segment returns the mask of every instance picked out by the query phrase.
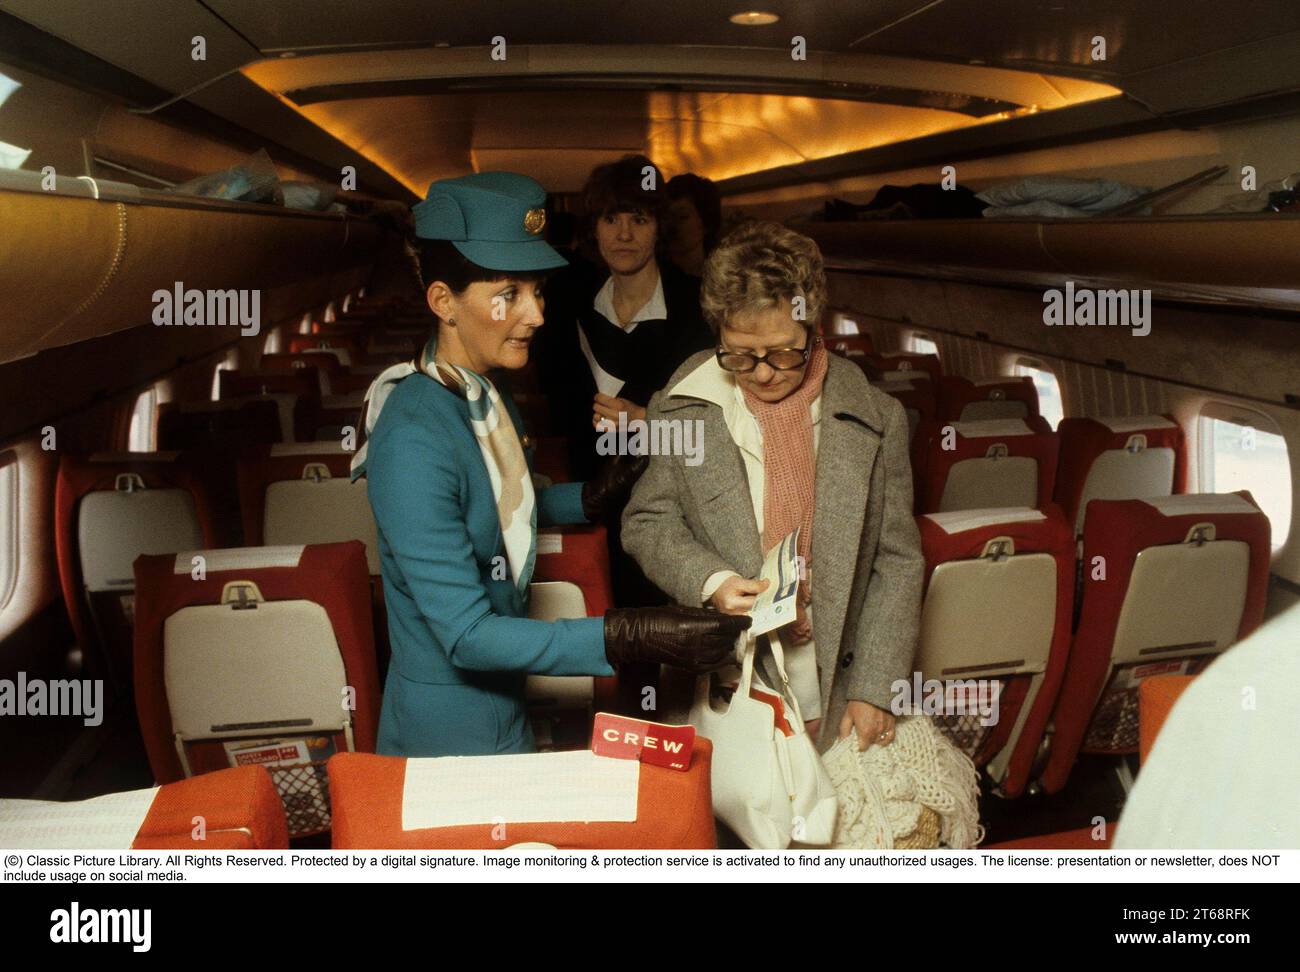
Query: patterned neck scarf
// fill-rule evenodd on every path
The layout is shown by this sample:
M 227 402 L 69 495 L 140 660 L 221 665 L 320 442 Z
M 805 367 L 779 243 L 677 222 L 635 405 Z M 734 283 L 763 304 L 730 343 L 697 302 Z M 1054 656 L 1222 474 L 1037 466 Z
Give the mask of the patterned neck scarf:
M 784 399 L 774 403 L 764 402 L 744 389 L 746 404 L 758 423 L 763 437 L 764 490 L 763 515 L 764 521 L 763 546 L 765 553 L 796 528 L 800 528 L 798 551 L 806 566 L 810 565 L 813 528 L 815 465 L 811 404 L 821 393 L 827 369 L 827 357 L 823 343 L 818 340 L 811 355 L 801 385 Z
M 400 381 L 417 372 L 421 372 L 459 395 L 468 402 L 471 428 L 476 438 L 491 482 L 509 564 L 519 593 L 525 597 L 534 570 L 536 554 L 536 500 L 530 474 L 517 430 L 493 383 L 484 376 L 465 368 L 436 359 L 436 333 L 426 345 L 416 361 L 392 366 L 379 375 L 366 393 L 361 422 L 366 440 L 371 435 L 388 396 Z M 366 475 L 367 441 L 363 441 L 350 463 L 352 481 Z

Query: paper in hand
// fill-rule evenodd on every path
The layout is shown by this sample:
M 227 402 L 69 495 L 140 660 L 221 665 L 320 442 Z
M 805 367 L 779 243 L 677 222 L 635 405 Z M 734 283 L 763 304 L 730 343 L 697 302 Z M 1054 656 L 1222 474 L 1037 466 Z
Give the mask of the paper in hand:
M 753 623 L 747 633 L 750 638 L 776 629 L 797 619 L 797 595 L 799 579 L 797 545 L 799 530 L 795 529 L 767 553 L 760 575 L 760 579 L 768 579 L 770 583 L 766 590 L 757 596 L 754 606 L 749 613 Z

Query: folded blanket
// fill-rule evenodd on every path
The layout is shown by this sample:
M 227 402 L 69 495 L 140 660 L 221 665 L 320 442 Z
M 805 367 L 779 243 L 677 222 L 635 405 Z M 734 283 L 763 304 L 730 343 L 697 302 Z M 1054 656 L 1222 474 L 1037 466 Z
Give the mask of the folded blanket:
M 984 217 L 1021 216 L 1054 218 L 1087 216 L 1108 211 L 1129 202 L 1146 193 L 1149 189 L 1107 180 L 1086 180 L 1049 176 L 1033 176 L 991 187 L 976 196 L 990 206 L 982 212 Z

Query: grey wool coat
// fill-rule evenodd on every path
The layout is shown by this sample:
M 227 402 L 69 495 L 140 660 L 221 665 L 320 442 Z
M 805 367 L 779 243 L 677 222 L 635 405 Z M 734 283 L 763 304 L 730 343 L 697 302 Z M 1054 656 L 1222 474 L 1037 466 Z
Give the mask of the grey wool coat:
M 900 402 L 871 386 L 857 365 L 831 354 L 822 392 L 820 428 L 815 471 L 815 505 L 810 566 L 813 632 L 819 670 L 823 718 L 819 747 L 834 741 L 847 700 L 862 700 L 889 711 L 895 679 L 910 679 L 918 633 L 924 562 L 913 514 L 907 419 Z M 631 495 L 622 519 L 622 543 L 648 577 L 678 603 L 699 606 L 705 581 L 717 571 L 733 570 L 749 578 L 757 577 L 764 559 L 742 458 L 717 404 L 674 391 L 675 386 L 714 354 L 708 350 L 689 358 L 649 403 L 647 418 L 703 422 L 703 461 L 691 466 L 683 455 L 654 455 Z

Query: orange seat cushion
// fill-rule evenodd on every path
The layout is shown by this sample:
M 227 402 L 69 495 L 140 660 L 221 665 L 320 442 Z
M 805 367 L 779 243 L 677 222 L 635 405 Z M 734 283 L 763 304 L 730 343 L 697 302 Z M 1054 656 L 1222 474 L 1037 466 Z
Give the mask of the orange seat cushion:
M 1139 686 L 1139 760 L 1145 762 L 1159 732 L 1173 706 L 1195 676 L 1189 675 L 1160 675 L 1143 679 Z
M 636 822 L 543 822 L 507 824 L 505 840 L 497 832 L 498 824 L 485 824 L 403 831 L 402 813 L 406 758 L 343 752 L 331 757 L 328 768 L 332 808 L 332 846 L 336 849 L 500 849 L 522 843 L 543 843 L 563 849 L 643 848 L 648 849 L 711 849 L 717 847 L 710 788 L 711 742 L 697 736 L 691 764 L 686 772 L 648 765 L 641 765 Z
M 162 785 L 132 845 L 136 850 L 162 850 L 287 849 L 289 845 L 287 825 L 280 797 L 267 771 L 262 766 L 247 766 L 221 770 Z M 200 840 L 193 837 L 197 824 L 195 818 L 201 818 L 206 838 Z

